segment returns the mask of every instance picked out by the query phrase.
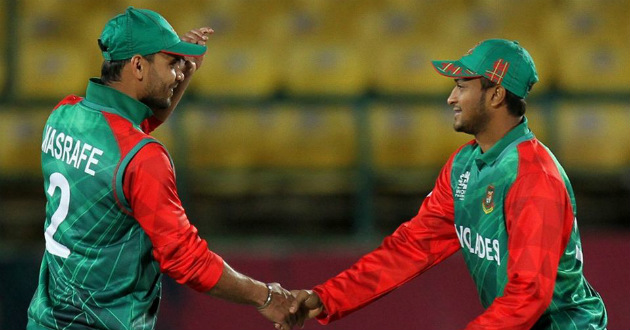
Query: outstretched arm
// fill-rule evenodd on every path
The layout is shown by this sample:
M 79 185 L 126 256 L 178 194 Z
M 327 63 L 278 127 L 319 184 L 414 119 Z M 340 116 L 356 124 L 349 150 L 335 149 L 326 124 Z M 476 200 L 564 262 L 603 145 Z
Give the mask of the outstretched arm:
M 315 317 L 323 324 L 339 319 L 365 306 L 404 284 L 459 250 L 460 246 L 454 227 L 454 206 L 450 178 L 452 157 L 442 171 L 431 194 L 426 197 L 417 215 L 411 220 L 403 224 L 391 235 L 385 238 L 382 244 L 375 250 L 365 255 L 351 267 L 311 290 L 293 291 L 296 298 L 290 310 L 298 316 L 298 323 L 302 323 L 304 319 Z

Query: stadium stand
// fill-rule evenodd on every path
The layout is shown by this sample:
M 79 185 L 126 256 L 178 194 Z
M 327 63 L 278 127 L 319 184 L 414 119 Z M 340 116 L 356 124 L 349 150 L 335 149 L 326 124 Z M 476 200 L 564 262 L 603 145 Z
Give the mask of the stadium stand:
M 256 44 L 247 42 L 232 42 L 225 39 L 221 39 L 216 42 L 212 42 L 209 46 L 210 59 L 203 64 L 203 74 L 197 75 L 191 84 L 191 89 L 200 95 L 226 97 L 265 97 L 275 92 L 279 77 L 275 65 L 278 54 L 272 47 L 268 47 L 261 43 Z
M 95 75 L 95 69 L 90 67 L 90 61 L 84 54 L 83 49 L 75 47 L 72 43 L 64 42 L 57 40 L 44 40 L 31 39 L 23 40 L 20 49 L 20 55 L 17 59 L 17 64 L 20 69 L 16 81 L 18 91 L 21 97 L 36 99 L 40 98 L 58 100 L 68 94 L 84 94 L 88 78 Z
M 289 93 L 296 95 L 315 95 L 322 94 L 332 96 L 351 96 L 359 94 L 366 89 L 367 76 L 363 68 L 364 63 L 361 52 L 351 45 L 312 43 L 295 44 L 286 56 L 286 68 L 282 70 L 283 80 Z
M 347 168 L 355 165 L 356 159 L 356 141 L 357 129 L 351 107 L 345 106 L 314 106 L 289 104 L 276 106 L 261 115 L 260 123 L 263 127 L 259 130 L 260 136 L 266 136 L 259 144 L 262 148 L 261 165 L 270 167 L 289 168 Z
M 40 160 L 43 127 L 50 110 L 44 109 L 32 109 L 16 108 L 0 106 L 0 172 L 5 177 L 29 177 L 41 175 Z
M 456 59 L 481 39 L 500 37 L 519 41 L 535 58 L 540 80 L 530 95 L 527 117 L 536 136 L 556 152 L 567 169 L 600 168 L 621 172 L 630 168 L 630 140 L 622 125 L 627 122 L 627 109 L 615 102 L 626 100 L 630 91 L 630 68 L 625 57 L 630 51 L 630 3 L 626 0 L 441 0 L 218 0 L 214 1 L 136 0 L 10 0 L 0 3 L 0 17 L 10 17 L 7 8 L 17 7 L 9 20 L 0 25 L 0 46 L 15 38 L 16 53 L 0 52 L 0 87 L 7 98 L 0 101 L 2 128 L 2 177 L 38 166 L 38 159 L 20 156 L 41 134 L 41 118 L 14 111 L 36 99 L 50 108 L 62 97 L 71 93 L 83 95 L 88 77 L 99 75 L 102 58 L 95 41 L 106 21 L 129 5 L 157 10 L 163 14 L 180 34 L 199 26 L 211 26 L 215 31 L 208 44 L 208 55 L 189 92 L 172 119 L 154 133 L 172 152 L 184 183 L 188 168 L 195 179 L 188 181 L 190 191 L 256 194 L 290 186 L 293 191 L 319 191 L 333 195 L 377 173 L 372 188 L 377 192 L 387 171 L 392 181 L 401 172 L 425 173 L 431 179 L 447 157 L 470 137 L 452 132 L 452 112 L 445 100 L 454 82 L 437 74 L 429 63 L 433 59 Z M 319 180 L 316 171 L 338 172 L 334 179 Z M 429 181 L 406 185 L 419 191 L 431 186 Z M 340 183 L 339 176 L 346 176 L 344 189 L 323 189 Z M 10 59 L 15 61 L 15 70 L 6 70 Z M 577 95 L 582 101 L 566 102 Z M 315 180 L 303 180 L 305 172 Z M 16 32 L 6 31 L 14 23 Z M 273 179 L 262 178 L 272 172 Z
M 378 168 L 410 168 L 414 167 L 427 168 L 438 168 L 444 164 L 452 152 L 464 143 L 470 140 L 468 136 L 454 132 L 452 128 L 452 110 L 445 104 L 441 106 L 417 106 L 393 105 L 377 105 L 370 109 L 370 130 L 372 134 L 372 152 L 374 160 L 374 165 Z
M 181 116 L 181 127 L 183 134 L 179 136 L 184 139 L 188 157 L 187 161 L 192 169 L 202 170 L 212 168 L 243 168 L 255 166 L 257 162 L 257 155 L 260 140 L 257 117 L 259 110 L 254 107 L 197 107 L 189 107 Z
M 569 101 L 562 103 L 557 111 L 555 123 L 555 128 L 557 136 L 558 150 L 557 156 L 565 167 L 580 170 L 586 170 L 602 172 L 619 171 L 627 167 L 630 162 L 630 130 L 628 130 L 628 122 L 630 122 L 630 107 L 625 103 L 611 103 L 573 102 Z

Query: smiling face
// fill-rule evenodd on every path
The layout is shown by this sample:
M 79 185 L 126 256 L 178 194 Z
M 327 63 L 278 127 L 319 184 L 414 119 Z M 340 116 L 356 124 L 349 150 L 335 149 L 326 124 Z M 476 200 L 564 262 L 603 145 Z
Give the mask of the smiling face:
M 149 72 L 145 87 L 145 96 L 139 100 L 153 109 L 166 109 L 170 107 L 174 90 L 184 77 L 182 70 L 184 66 L 184 62 L 183 58 L 163 53 L 156 53 L 153 57 L 152 61 L 146 60 L 149 64 Z
M 469 134 L 476 135 L 485 131 L 490 121 L 490 114 L 486 102 L 486 94 L 489 90 L 483 90 L 481 84 L 480 78 L 474 78 L 472 79 L 455 79 L 455 86 L 447 100 L 448 104 L 453 106 L 454 116 L 454 120 L 453 127 L 455 131 Z

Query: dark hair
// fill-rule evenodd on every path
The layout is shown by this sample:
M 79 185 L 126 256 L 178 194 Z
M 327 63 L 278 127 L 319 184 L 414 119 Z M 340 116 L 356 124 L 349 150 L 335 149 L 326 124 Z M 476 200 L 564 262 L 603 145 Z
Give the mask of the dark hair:
M 509 113 L 514 116 L 519 117 L 524 115 L 526 111 L 526 101 L 522 98 L 509 91 L 506 88 L 506 95 L 505 100 Z M 481 77 L 481 87 L 483 91 L 496 86 L 496 84 L 485 77 Z
M 123 68 L 126 64 L 130 62 L 130 59 L 123 60 L 119 60 L 109 61 L 107 60 L 103 61 L 101 68 L 101 79 L 102 83 L 106 85 L 116 81 L 120 81 L 120 75 Z M 143 57 L 152 63 L 154 59 L 154 54 L 150 54 Z

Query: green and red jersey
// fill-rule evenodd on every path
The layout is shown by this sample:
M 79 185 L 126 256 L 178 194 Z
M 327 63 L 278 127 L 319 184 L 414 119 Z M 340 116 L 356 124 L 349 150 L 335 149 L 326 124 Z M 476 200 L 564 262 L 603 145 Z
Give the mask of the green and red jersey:
M 161 273 L 167 274 L 180 283 L 184 283 L 199 291 L 207 291 L 215 285 L 223 270 L 222 258 L 208 250 L 207 243 L 198 236 L 196 228 L 189 223 L 177 193 L 174 170 L 171 159 L 165 148 L 148 134 L 160 124 L 146 105 L 92 78 L 88 85 L 85 98 L 68 96 L 53 110 L 44 128 L 41 157 L 47 201 L 45 226 L 46 250 L 43 257 L 38 286 L 28 310 L 28 329 L 154 329 L 161 293 Z
M 575 201 L 572 189 L 565 172 L 549 150 L 534 137 L 525 120 L 483 154 L 478 144 L 472 141 L 463 146 L 452 155 L 440 173 L 433 190 L 425 199 L 417 215 L 409 221 L 404 223 L 375 250 L 361 258 L 354 266 L 314 288 L 324 304 L 326 310 L 317 317 L 322 324 L 338 319 L 381 297 L 439 263 L 460 249 L 476 286 L 485 312 L 468 324 L 467 329 L 561 329 L 565 330 L 606 329 L 607 317 L 603 301 L 583 276 L 581 244 L 577 226 Z

